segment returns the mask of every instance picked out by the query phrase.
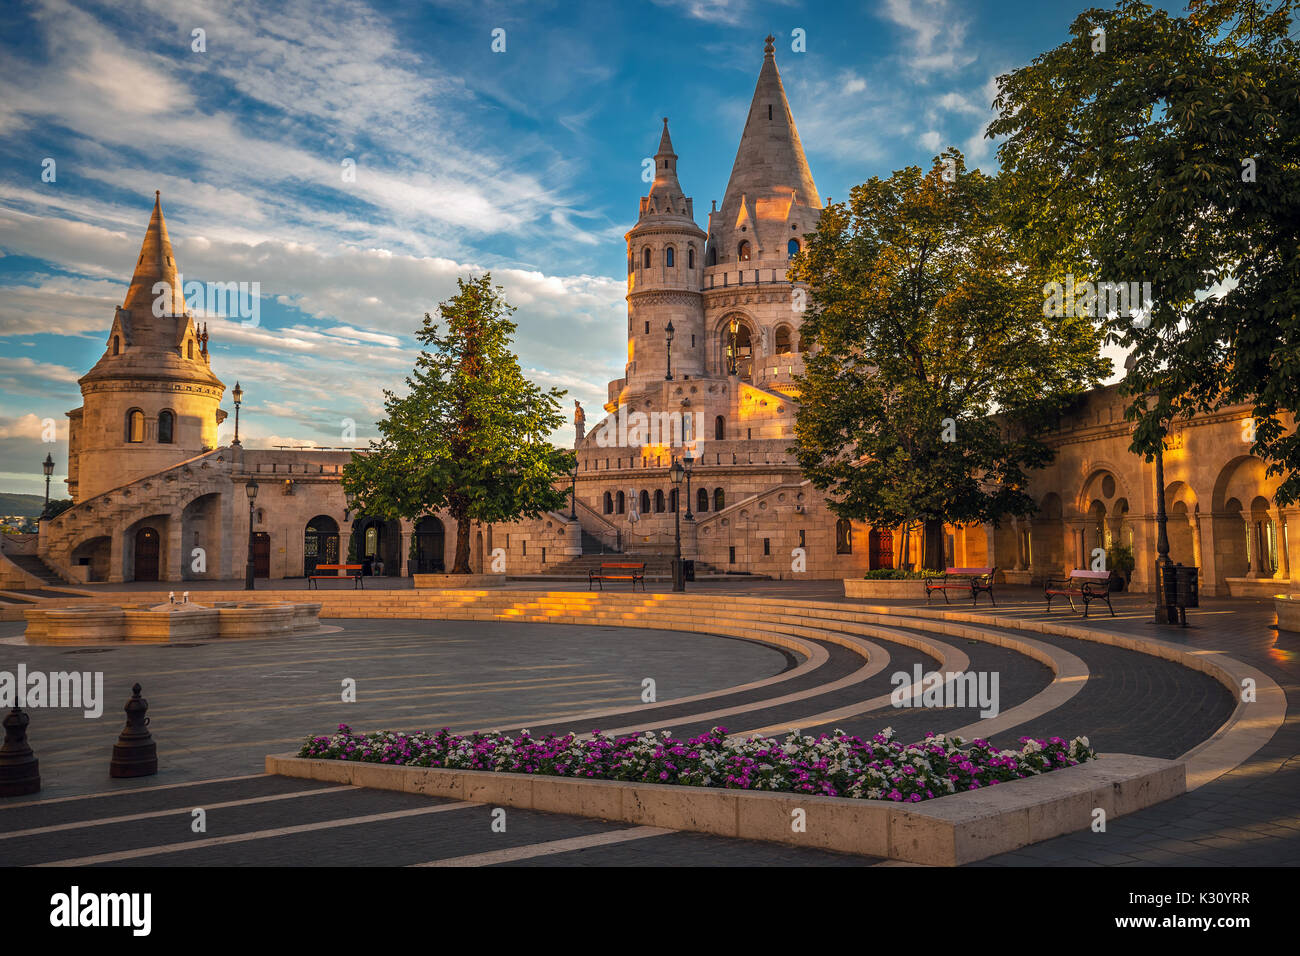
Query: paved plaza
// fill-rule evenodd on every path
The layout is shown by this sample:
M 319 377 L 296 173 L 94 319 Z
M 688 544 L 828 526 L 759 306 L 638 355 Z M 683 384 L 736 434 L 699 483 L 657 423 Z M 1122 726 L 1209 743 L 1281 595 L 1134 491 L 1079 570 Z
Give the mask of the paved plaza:
M 733 733 L 842 730 L 866 736 L 890 725 L 903 740 L 979 723 L 978 707 L 915 710 L 864 706 L 891 690 L 890 674 L 937 666 L 924 628 L 891 618 L 892 639 L 873 637 L 889 664 L 874 671 L 842 644 L 810 637 L 821 663 L 802 667 L 796 654 L 757 640 L 652 628 L 474 621 L 329 618 L 327 633 L 259 640 L 102 647 L 25 646 L 20 622 L 0 622 L 0 670 L 90 670 L 104 673 L 106 704 L 99 720 L 65 709 L 33 710 L 29 738 L 40 760 L 44 786 L 38 797 L 0 801 L 0 860 L 7 864 L 122 865 L 874 865 L 884 860 L 511 808 L 505 833 L 492 831 L 489 806 L 264 775 L 264 755 L 294 751 L 305 737 L 347 723 L 356 730 L 529 729 L 535 733 L 670 729 L 680 737 L 723 726 Z M 1299 735 L 1293 718 L 1240 767 L 1189 793 L 1111 822 L 1105 833 L 1078 832 L 985 860 L 979 865 L 1289 865 L 1300 859 L 1300 786 L 1295 757 Z M 1086 684 L 1059 707 L 991 735 L 993 743 L 1013 747 L 1020 736 L 1086 735 L 1098 751 L 1175 759 L 1214 734 L 1233 711 L 1233 697 L 1216 680 L 1172 661 L 1108 644 L 1036 632 L 1033 639 L 1086 665 Z M 1034 591 L 1002 589 L 997 609 L 981 606 L 978 616 L 1052 621 L 1223 652 L 1264 672 L 1285 689 L 1289 710 L 1300 696 L 1300 636 L 1275 630 L 1266 602 L 1206 599 L 1186 629 L 1151 625 L 1144 597 L 1119 595 L 1114 619 L 1103 611 L 1086 621 L 1059 609 L 1048 616 Z M 160 756 L 157 777 L 111 780 L 106 770 L 130 684 L 142 683 Z M 1033 699 L 1053 681 L 1049 667 L 1005 646 L 948 637 L 976 671 L 999 673 L 1002 711 Z M 830 583 L 698 581 L 691 593 L 799 599 L 850 605 Z M 554 582 L 511 582 L 512 590 L 562 591 Z M 208 814 L 205 834 L 190 831 L 195 808 Z M 642 695 L 645 680 L 654 680 L 656 706 L 647 710 Z M 355 680 L 357 701 L 344 704 L 340 688 Z M 827 713 L 849 715 L 818 724 Z

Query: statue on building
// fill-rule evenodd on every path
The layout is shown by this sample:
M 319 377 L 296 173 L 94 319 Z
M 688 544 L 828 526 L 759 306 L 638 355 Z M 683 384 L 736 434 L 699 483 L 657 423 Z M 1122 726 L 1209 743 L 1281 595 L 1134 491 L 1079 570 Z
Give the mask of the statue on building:
M 583 440 L 585 433 L 585 413 L 579 401 L 575 400 L 574 424 L 575 428 L 575 443 Z

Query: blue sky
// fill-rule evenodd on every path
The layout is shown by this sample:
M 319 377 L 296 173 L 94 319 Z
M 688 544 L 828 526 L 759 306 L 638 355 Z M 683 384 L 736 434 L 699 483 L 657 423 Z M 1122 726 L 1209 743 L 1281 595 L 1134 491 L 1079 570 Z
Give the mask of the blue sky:
M 417 353 L 412 332 L 463 275 L 490 269 L 518 311 L 517 350 L 530 377 L 582 400 L 593 421 L 625 359 L 624 233 L 636 219 L 642 159 L 654 153 L 663 116 L 669 116 L 681 181 L 703 224 L 711 201 L 722 197 L 762 58 L 763 37 L 770 31 L 796 122 L 822 197 L 846 198 L 850 185 L 929 159 L 950 142 L 964 150 L 970 165 L 992 169 L 995 145 L 983 137 L 998 76 L 1062 41 L 1084 3 L 878 0 L 800 4 L 704 0 L 496 3 L 222 3 L 158 0 L 102 4 L 40 0 L 0 5 L 0 490 L 41 492 L 40 461 L 52 449 L 60 482 L 66 466 L 66 412 L 81 403 L 76 381 L 101 355 L 115 306 L 121 303 L 158 188 L 178 262 L 187 280 L 260 282 L 262 315 L 256 329 L 211 316 L 212 369 L 230 388 L 238 378 L 247 394 L 240 427 L 250 445 L 340 444 L 342 419 L 355 419 L 359 444 L 373 435 L 384 387 L 399 388 Z M 42 444 L 40 422 L 58 421 L 58 442 Z M 355 160 L 356 182 L 343 182 L 342 160 Z M 791 51 L 794 30 L 804 30 L 807 52 Z M 55 160 L 55 182 L 41 180 L 45 159 Z M 206 52 L 192 50 L 195 29 L 205 30 Z M 505 30 L 505 52 L 491 50 L 496 29 Z

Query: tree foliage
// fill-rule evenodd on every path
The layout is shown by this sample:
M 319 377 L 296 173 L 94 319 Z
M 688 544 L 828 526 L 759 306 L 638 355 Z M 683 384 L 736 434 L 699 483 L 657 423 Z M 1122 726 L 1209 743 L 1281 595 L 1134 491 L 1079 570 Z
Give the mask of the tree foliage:
M 413 518 L 445 508 L 457 524 L 456 547 L 452 573 L 469 573 L 470 521 L 498 522 L 536 516 L 562 506 L 565 495 L 555 484 L 572 468 L 573 455 L 550 444 L 547 436 L 565 420 L 560 408 L 564 392 L 555 388 L 545 391 L 525 377 L 510 346 L 517 325 L 508 317 L 514 312 L 488 274 L 476 279 L 458 279 L 458 293 L 438 308 L 441 324 L 426 313 L 417 337 L 424 346 L 402 396 L 385 389 L 385 418 L 377 424 L 381 437 L 345 467 L 343 485 L 359 513 L 391 518 Z
M 830 507 L 840 516 L 891 526 L 922 519 L 932 532 L 939 522 L 967 523 L 1029 512 L 1035 506 L 1023 490 L 1027 470 L 1049 463 L 1052 451 L 1037 437 L 1069 397 L 1103 377 L 1109 364 L 1098 356 L 1100 337 L 1089 319 L 1045 317 L 1041 275 L 1025 264 L 1003 226 L 1001 189 L 997 180 L 966 168 L 960 151 L 948 149 L 926 174 L 915 165 L 853 188 L 849 202 L 829 205 L 791 269 L 791 278 L 808 284 L 812 304 L 800 332 L 814 343 L 803 374 L 794 454 L 814 485 L 829 492 Z M 931 553 L 925 560 L 932 568 L 940 556 Z
M 1154 304 L 1149 316 L 1110 315 L 1105 321 L 1108 340 L 1133 350 L 1124 388 L 1132 400 L 1127 416 L 1137 422 L 1132 449 L 1151 456 L 1169 420 L 1240 403 L 1251 405 L 1257 426 L 1253 453 L 1270 461 L 1269 473 L 1287 475 L 1277 496 L 1284 504 L 1300 497 L 1300 441 L 1285 418 L 1300 409 L 1300 63 L 1293 30 L 1298 0 L 1193 2 L 1184 17 L 1127 0 L 1110 9 L 1088 9 L 1071 24 L 1071 39 L 1000 80 L 999 115 L 988 133 L 1008 137 L 998 151 L 1005 176 L 1014 184 L 1011 223 L 1040 262 L 1110 281 L 1151 281 Z

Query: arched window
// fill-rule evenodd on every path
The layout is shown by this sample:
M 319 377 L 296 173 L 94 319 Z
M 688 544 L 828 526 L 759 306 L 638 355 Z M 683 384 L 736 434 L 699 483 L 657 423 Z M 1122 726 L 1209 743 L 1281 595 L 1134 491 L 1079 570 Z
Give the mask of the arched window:
M 604 510 L 604 514 L 612 514 L 614 510 L 614 504 L 613 497 L 610 492 L 606 491 L 603 496 Z
M 787 247 L 788 257 L 793 257 L 799 253 L 800 249 L 800 244 L 798 240 L 793 238 L 789 240 Z
M 693 247 L 688 247 L 688 269 L 695 269 L 695 251 Z
M 714 490 L 714 509 L 716 512 L 725 508 L 725 495 L 723 489 L 719 487 Z
M 650 513 L 651 502 L 648 491 L 643 489 L 640 493 L 639 498 L 639 509 L 642 515 Z
M 707 266 L 715 266 L 717 263 L 717 251 L 716 246 L 711 245 L 708 249 L 707 254 Z
M 776 354 L 788 354 L 792 351 L 791 344 L 791 331 L 789 327 L 783 325 L 777 328 L 775 339 L 775 348 Z
M 668 508 L 669 512 L 674 513 L 678 512 L 678 489 L 675 488 L 670 491 Z
M 725 417 L 720 415 L 715 418 L 715 440 L 720 441 L 725 439 Z
M 656 513 L 663 513 L 665 509 L 665 497 L 663 492 L 661 489 L 657 489 L 654 494 L 654 509 Z
M 739 245 L 738 250 L 738 261 L 744 262 L 751 260 L 751 244 L 746 240 L 742 240 Z
M 139 443 L 144 441 L 145 429 L 145 417 L 143 411 L 137 408 L 128 411 L 126 421 L 126 441 L 133 443 Z
M 643 268 L 650 268 L 651 264 L 651 251 L 649 247 L 646 247 L 643 251 Z
M 169 410 L 164 410 L 159 413 L 158 420 L 158 442 L 166 444 L 174 443 L 174 425 L 175 417 L 173 412 Z
M 120 355 L 120 337 L 115 334 L 112 338 L 112 355 Z
M 665 249 L 665 266 L 668 268 L 675 268 L 675 251 L 674 247 L 670 246 Z
M 840 518 L 836 524 L 836 550 L 837 554 L 852 554 L 852 528 L 849 519 Z
M 707 489 L 701 488 L 697 490 L 697 505 L 696 510 L 699 512 L 707 512 L 709 509 L 709 495 Z
M 619 514 L 625 514 L 625 493 L 621 490 L 616 493 L 616 512 Z

